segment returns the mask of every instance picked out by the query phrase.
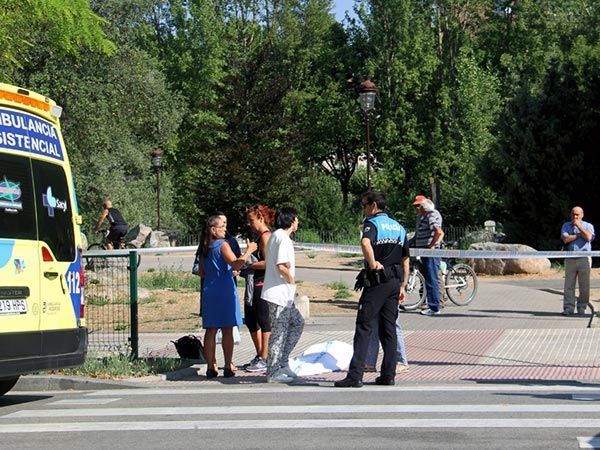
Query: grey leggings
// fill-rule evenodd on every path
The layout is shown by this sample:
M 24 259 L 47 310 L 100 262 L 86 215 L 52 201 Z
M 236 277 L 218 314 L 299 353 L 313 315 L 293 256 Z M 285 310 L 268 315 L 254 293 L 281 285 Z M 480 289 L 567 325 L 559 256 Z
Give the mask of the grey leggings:
M 289 356 L 300 339 L 304 326 L 304 319 L 293 303 L 284 307 L 268 302 L 269 306 L 269 313 L 271 324 L 271 335 L 269 339 L 269 347 L 267 363 L 267 377 L 271 376 L 280 368 L 288 366 Z

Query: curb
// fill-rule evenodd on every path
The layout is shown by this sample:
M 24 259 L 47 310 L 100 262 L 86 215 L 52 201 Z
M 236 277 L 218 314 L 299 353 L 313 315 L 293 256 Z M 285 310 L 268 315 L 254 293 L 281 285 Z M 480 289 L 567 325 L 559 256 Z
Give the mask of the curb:
M 54 375 L 29 375 L 21 377 L 11 392 L 42 391 L 71 390 L 90 390 L 142 388 L 146 387 L 139 384 L 127 381 L 115 380 L 100 380 L 92 378 L 70 376 Z

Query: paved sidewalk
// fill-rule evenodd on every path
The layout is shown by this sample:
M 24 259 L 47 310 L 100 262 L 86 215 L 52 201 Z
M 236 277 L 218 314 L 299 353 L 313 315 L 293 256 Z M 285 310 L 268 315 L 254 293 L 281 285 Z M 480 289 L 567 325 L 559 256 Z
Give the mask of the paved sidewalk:
M 402 312 L 401 318 L 405 331 L 410 370 L 397 376 L 398 381 L 421 382 L 425 381 L 508 380 L 600 380 L 600 328 L 597 321 L 591 329 L 586 328 L 589 317 L 564 317 L 560 315 L 563 295 L 559 292 L 517 287 L 500 283 L 481 281 L 478 297 L 467 308 L 448 304 L 439 317 L 425 317 L 416 312 Z M 352 344 L 355 314 L 313 317 L 307 321 L 303 335 L 293 355 L 299 354 L 313 344 L 334 339 Z M 174 356 L 175 352 L 170 340 L 180 336 L 176 334 L 146 334 L 141 337 L 140 351 L 143 355 L 149 348 L 152 355 Z M 239 371 L 234 379 L 219 378 L 209 381 L 196 373 L 204 374 L 204 366 L 197 370 L 187 370 L 177 383 L 232 383 L 265 382 L 264 377 Z M 235 348 L 234 363 L 242 365 L 255 355 L 248 331 L 242 326 L 242 343 Z M 309 378 L 316 381 L 329 381 L 343 378 L 346 373 L 333 373 Z M 365 374 L 365 381 L 372 381 L 377 374 Z
M 562 309 L 562 293 L 558 291 L 518 287 L 502 283 L 480 280 L 479 294 L 470 306 L 461 308 L 448 303 L 441 316 L 427 317 L 415 312 L 405 312 L 400 315 L 405 332 L 410 370 L 397 375 L 397 383 L 454 382 L 559 381 L 600 382 L 600 319 L 595 318 L 592 328 L 586 328 L 590 317 L 564 317 L 559 314 Z M 264 375 L 247 373 L 240 369 L 234 378 L 227 379 L 220 377 L 208 381 L 204 376 L 206 366 L 198 365 L 169 374 L 170 381 L 159 377 L 125 380 L 119 384 L 130 386 L 173 386 L 266 383 Z M 337 340 L 352 344 L 355 316 L 354 312 L 342 315 L 312 317 L 307 320 L 303 335 L 293 355 L 297 355 L 313 344 L 333 340 Z M 140 356 L 177 357 L 171 341 L 186 333 L 145 333 L 140 336 Z M 242 342 L 235 347 L 234 362 L 240 366 L 254 357 L 254 350 L 247 328 L 241 327 Z M 308 381 L 321 382 L 332 381 L 345 377 L 345 371 L 309 377 Z M 365 374 L 364 382 L 373 382 L 377 374 Z M 599 309 L 600 303 L 594 301 L 594 308 Z M 21 388 L 27 384 L 26 376 Z M 218 348 L 218 358 L 222 356 Z

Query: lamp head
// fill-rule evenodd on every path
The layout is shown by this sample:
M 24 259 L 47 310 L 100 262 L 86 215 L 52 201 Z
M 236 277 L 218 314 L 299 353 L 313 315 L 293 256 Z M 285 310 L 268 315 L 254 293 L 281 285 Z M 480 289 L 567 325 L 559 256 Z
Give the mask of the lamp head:
M 367 79 L 361 83 L 359 87 L 359 99 L 361 107 L 363 111 L 367 112 L 374 109 L 375 105 L 375 100 L 377 93 L 378 87 L 369 79 Z

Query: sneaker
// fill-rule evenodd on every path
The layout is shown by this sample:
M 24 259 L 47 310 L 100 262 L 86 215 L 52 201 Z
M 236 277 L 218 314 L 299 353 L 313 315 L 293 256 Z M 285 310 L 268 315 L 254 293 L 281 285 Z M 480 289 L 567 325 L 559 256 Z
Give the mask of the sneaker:
M 279 372 L 283 373 L 294 379 L 298 377 L 298 375 L 288 366 L 287 366 L 279 369 Z
M 428 309 L 421 311 L 421 314 L 423 315 L 430 316 L 439 315 L 442 313 L 439 311 L 434 311 L 430 309 Z
M 377 372 L 377 370 L 376 366 L 365 365 L 364 368 L 364 372 L 367 373 L 372 373 Z
M 408 364 L 398 363 L 396 366 L 396 373 L 405 372 L 409 370 L 409 366 Z
M 258 359 L 255 364 L 248 366 L 245 370 L 249 372 L 260 372 L 265 371 L 267 367 L 266 363 L 264 359 L 260 357 L 258 357 Z
M 243 369 L 247 369 L 249 367 L 254 365 L 259 361 L 260 357 L 261 356 L 256 355 L 251 361 L 247 363 L 240 367 Z
M 564 310 L 561 314 L 561 315 L 566 316 L 570 316 L 574 314 L 574 312 L 572 311 Z
M 283 372 L 280 368 L 272 375 L 267 377 L 267 382 L 270 383 L 289 383 L 293 382 L 295 378 L 292 377 Z

